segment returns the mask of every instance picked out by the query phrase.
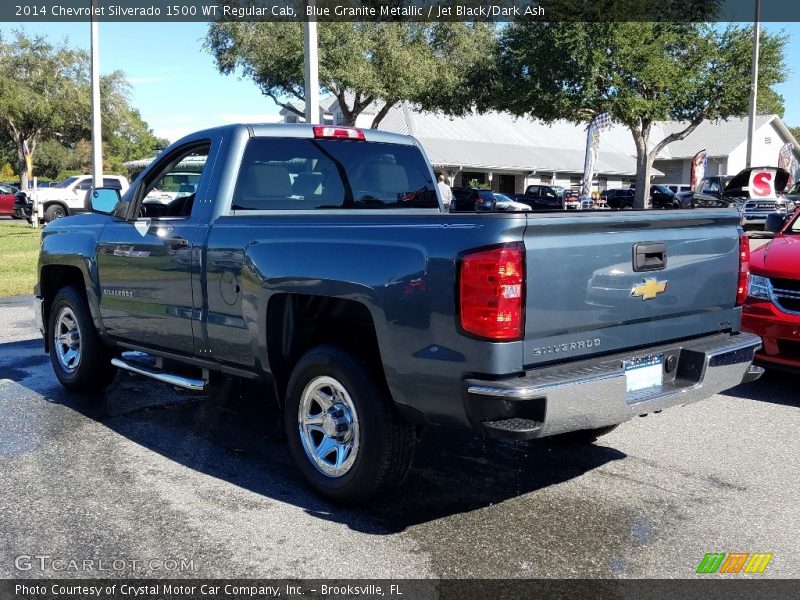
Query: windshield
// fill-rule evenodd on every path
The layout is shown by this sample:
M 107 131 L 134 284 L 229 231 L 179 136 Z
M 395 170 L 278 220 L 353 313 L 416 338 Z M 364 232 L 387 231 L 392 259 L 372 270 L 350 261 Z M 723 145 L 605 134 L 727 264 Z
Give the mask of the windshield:
M 662 193 L 667 194 L 672 196 L 673 192 L 671 189 L 664 185 L 655 185 L 654 184 L 653 189 L 657 190 Z
M 68 178 L 54 186 L 50 186 L 52 187 L 61 188 L 66 188 L 70 186 L 80 178 L 76 176 L 73 176 Z

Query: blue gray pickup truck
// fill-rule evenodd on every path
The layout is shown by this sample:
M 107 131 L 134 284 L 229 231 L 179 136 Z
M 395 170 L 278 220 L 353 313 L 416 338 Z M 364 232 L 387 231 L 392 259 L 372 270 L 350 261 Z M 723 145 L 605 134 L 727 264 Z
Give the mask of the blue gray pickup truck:
M 83 394 L 100 392 L 120 368 L 191 389 L 204 389 L 214 372 L 267 381 L 282 406 L 290 452 L 304 478 L 322 496 L 341 503 L 364 503 L 405 479 L 418 434 L 430 425 L 471 427 L 489 436 L 524 440 L 564 434 L 590 441 L 632 417 L 700 400 L 761 375 L 751 363 L 760 338 L 739 331 L 742 302 L 747 292 L 749 250 L 735 210 L 590 212 L 445 212 L 429 162 L 416 139 L 378 131 L 307 125 L 233 125 L 192 134 L 166 149 L 120 197 L 118 189 L 93 189 L 92 212 L 51 222 L 43 231 L 36 289 L 37 313 L 55 374 L 64 387 Z M 192 172 L 193 190 L 169 202 L 151 201 L 162 182 Z

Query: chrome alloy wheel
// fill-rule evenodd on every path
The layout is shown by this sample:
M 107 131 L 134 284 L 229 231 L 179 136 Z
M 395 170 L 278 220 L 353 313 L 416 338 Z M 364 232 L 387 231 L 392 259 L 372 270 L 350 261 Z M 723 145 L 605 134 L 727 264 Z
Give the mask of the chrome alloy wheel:
M 328 477 L 341 477 L 351 469 L 358 455 L 359 447 L 359 425 L 356 409 L 345 387 L 337 380 L 327 375 L 313 378 L 306 386 L 299 401 L 298 423 L 301 442 L 307 456 L 319 471 Z
M 58 314 L 53 334 L 54 338 L 53 347 L 61 367 L 68 373 L 72 373 L 78 368 L 81 358 L 81 334 L 76 317 L 72 309 L 68 307 L 62 307 Z

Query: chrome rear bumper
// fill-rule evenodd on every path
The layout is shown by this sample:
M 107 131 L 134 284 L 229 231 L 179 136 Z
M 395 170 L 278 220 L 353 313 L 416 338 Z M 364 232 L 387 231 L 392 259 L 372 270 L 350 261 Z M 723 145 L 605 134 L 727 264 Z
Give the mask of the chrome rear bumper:
M 588 360 L 535 369 L 528 372 L 522 377 L 499 381 L 468 379 L 463 382 L 462 393 L 467 414 L 473 425 L 489 435 L 522 439 L 544 437 L 572 431 L 598 428 L 623 422 L 633 417 L 699 401 L 744 382 L 756 380 L 764 370 L 751 364 L 755 352 L 761 345 L 760 337 L 747 333 L 734 334 L 722 334 Z M 632 359 L 663 354 L 664 366 L 661 384 L 629 392 L 624 363 Z

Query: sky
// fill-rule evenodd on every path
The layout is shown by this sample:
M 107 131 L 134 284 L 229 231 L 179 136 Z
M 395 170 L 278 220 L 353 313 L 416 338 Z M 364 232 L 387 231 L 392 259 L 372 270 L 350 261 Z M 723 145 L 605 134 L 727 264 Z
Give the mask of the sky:
M 279 109 L 271 100 L 262 95 L 254 83 L 237 75 L 223 76 L 216 69 L 212 56 L 201 47 L 207 27 L 207 23 L 99 23 L 101 73 L 123 70 L 132 86 L 132 104 L 158 136 L 174 141 L 190 132 L 226 123 L 273 121 Z M 784 122 L 789 126 L 800 126 L 800 41 L 800 23 L 767 23 L 762 26 L 769 32 L 785 32 L 790 39 L 786 49 L 787 81 L 776 88 L 784 98 L 785 106 Z M 54 44 L 66 39 L 71 46 L 89 49 L 90 28 L 88 23 L 27 23 L 22 25 L 28 33 L 45 35 Z M 3 28 L 7 33 L 11 24 L 5 23 Z
M 123 70 L 132 88 L 131 102 L 158 136 L 174 141 L 190 132 L 232 122 L 256 122 L 274 120 L 279 109 L 270 99 L 266 98 L 250 80 L 240 80 L 239 76 L 224 76 L 217 71 L 212 55 L 201 47 L 207 27 L 207 23 L 99 23 L 100 70 L 104 73 Z M 22 26 L 30 34 L 43 34 L 54 44 L 67 39 L 70 46 L 90 49 L 90 27 L 88 23 L 26 23 Z M 4 24 L 7 33 L 9 24 Z

